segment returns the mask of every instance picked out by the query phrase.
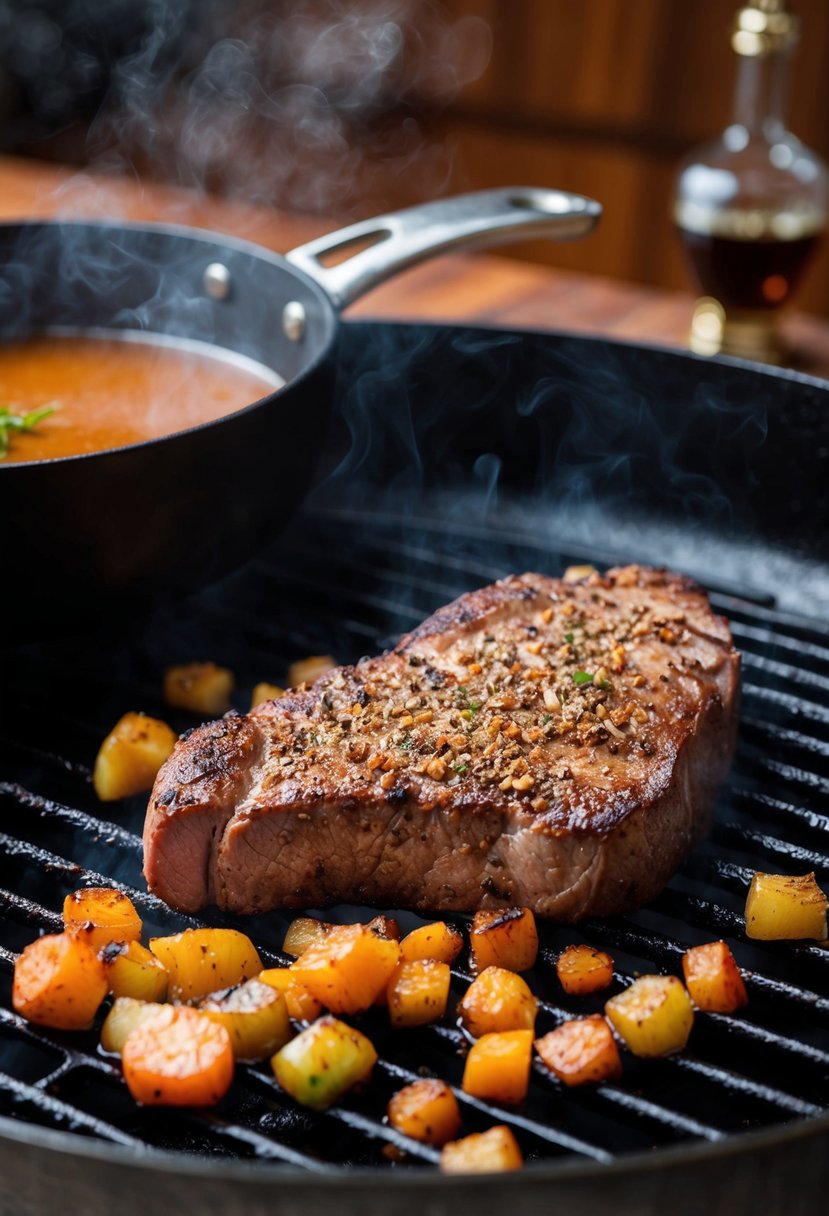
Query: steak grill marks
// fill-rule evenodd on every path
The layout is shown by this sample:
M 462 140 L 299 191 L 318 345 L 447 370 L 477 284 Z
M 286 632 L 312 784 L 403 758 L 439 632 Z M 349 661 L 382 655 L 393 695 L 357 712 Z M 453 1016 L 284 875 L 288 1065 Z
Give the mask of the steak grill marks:
M 265 561 L 189 609 L 134 634 L 130 647 L 57 643 L 28 649 L 9 662 L 0 762 L 0 1114 L 139 1150 L 169 1149 L 273 1162 L 315 1172 L 354 1164 L 385 1167 L 402 1149 L 411 1168 L 436 1162 L 435 1150 L 406 1140 L 382 1121 L 391 1092 L 426 1072 L 460 1085 L 463 1037 L 451 1024 L 395 1035 L 380 1012 L 359 1019 L 382 1056 L 370 1086 L 323 1115 L 302 1110 L 278 1090 L 267 1066 L 240 1068 L 231 1094 L 214 1112 L 142 1110 L 127 1095 L 117 1063 L 97 1055 L 97 1031 L 73 1036 L 28 1025 L 9 1009 L 13 955 L 40 931 L 58 929 L 64 894 L 88 883 L 120 885 L 135 900 L 149 933 L 172 932 L 196 923 L 236 924 L 251 933 L 266 963 L 285 961 L 276 951 L 290 916 L 274 913 L 243 923 L 209 912 L 198 920 L 171 912 L 145 890 L 141 874 L 142 798 L 108 816 L 89 789 L 87 765 L 108 728 L 127 707 L 164 715 L 157 689 L 162 665 L 195 657 L 215 658 L 234 666 L 244 690 L 306 653 L 331 649 L 344 662 L 383 646 L 441 602 L 518 567 L 558 570 L 586 555 L 534 548 L 531 538 L 490 537 L 485 550 L 446 528 L 420 527 L 418 545 L 400 540 L 400 522 L 377 516 L 355 545 L 350 521 L 308 518 L 294 536 L 295 552 Z M 736 765 L 719 803 L 713 833 L 654 903 L 634 916 L 567 927 L 543 926 L 540 960 L 529 982 L 542 1001 L 536 1029 L 541 1035 L 565 1018 L 601 1009 L 602 998 L 567 998 L 556 982 L 552 965 L 564 945 L 583 940 L 612 951 L 617 965 L 616 990 L 637 971 L 679 971 L 681 952 L 690 944 L 726 936 L 746 974 L 750 1005 L 738 1016 L 698 1015 L 688 1052 L 663 1061 L 640 1061 L 627 1056 L 621 1083 L 567 1092 L 536 1063 L 528 1101 L 514 1112 L 459 1094 L 466 1132 L 504 1121 L 513 1128 L 529 1160 L 603 1160 L 691 1140 L 716 1141 L 730 1134 L 825 1113 L 829 1062 L 829 951 L 817 943 L 749 943 L 742 933 L 742 911 L 749 874 L 758 869 L 797 873 L 813 868 L 824 887 L 829 880 L 826 840 L 829 781 L 829 632 L 733 593 L 715 593 L 711 605 L 730 618 L 735 643 L 744 655 L 743 716 Z M 455 997 L 470 977 L 461 968 L 452 972 Z M 449 548 L 449 560 L 437 560 L 431 545 Z

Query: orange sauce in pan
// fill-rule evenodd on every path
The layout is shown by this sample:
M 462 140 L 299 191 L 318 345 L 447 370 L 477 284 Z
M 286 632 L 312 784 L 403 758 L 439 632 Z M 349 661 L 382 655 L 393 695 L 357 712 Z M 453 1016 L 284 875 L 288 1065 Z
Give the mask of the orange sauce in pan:
M 273 391 L 282 382 L 264 367 L 249 360 L 209 353 L 210 348 L 197 343 L 170 343 L 77 336 L 46 336 L 0 347 L 0 402 L 21 415 L 50 402 L 58 407 L 31 432 L 13 434 L 3 464 L 44 460 L 122 446 L 176 432 L 230 414 Z

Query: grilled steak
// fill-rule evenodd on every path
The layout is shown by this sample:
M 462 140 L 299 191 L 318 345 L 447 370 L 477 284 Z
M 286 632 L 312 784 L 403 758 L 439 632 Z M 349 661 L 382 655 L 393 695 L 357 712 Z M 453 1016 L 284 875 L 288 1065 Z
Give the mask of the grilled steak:
M 311 686 L 200 728 L 179 742 L 155 782 L 145 825 L 145 874 L 150 887 L 172 906 L 191 912 L 211 902 L 236 913 L 347 902 L 448 911 L 516 903 L 565 922 L 630 910 L 655 896 L 708 823 L 712 802 L 734 751 L 740 666 L 726 622 L 712 613 L 704 593 L 687 578 L 632 565 L 566 582 L 534 574 L 512 577 L 462 597 L 433 615 L 385 655 L 326 673 Z

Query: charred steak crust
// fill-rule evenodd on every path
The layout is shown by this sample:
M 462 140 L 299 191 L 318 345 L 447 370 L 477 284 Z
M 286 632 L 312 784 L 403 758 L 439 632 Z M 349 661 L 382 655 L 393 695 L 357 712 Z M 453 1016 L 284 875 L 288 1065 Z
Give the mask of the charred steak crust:
M 447 912 L 518 903 L 562 922 L 623 912 L 653 899 L 708 824 L 713 800 L 734 752 L 739 694 L 739 662 L 726 621 L 712 613 L 704 592 L 690 580 L 667 572 L 630 565 L 570 582 L 533 574 L 511 577 L 462 597 L 441 609 L 384 655 L 328 672 L 313 684 L 241 715 L 203 726 L 179 742 L 157 777 L 144 826 L 145 872 L 149 887 L 175 908 L 193 912 L 211 901 L 236 914 L 345 901 Z

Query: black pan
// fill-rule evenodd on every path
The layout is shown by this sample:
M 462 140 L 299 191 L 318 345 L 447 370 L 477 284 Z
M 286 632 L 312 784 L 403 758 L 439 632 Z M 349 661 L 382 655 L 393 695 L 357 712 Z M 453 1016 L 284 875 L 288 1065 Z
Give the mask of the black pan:
M 45 332 L 113 333 L 133 340 L 161 335 L 167 340 L 205 343 L 254 361 L 284 382 L 282 388 L 232 415 L 161 439 L 82 456 L 0 466 L 0 518 L 4 519 L 5 594 L 0 599 L 0 625 L 18 633 L 92 622 L 126 604 L 131 611 L 210 582 L 246 560 L 290 516 L 310 482 L 333 398 L 339 310 L 395 272 L 441 250 L 542 236 L 568 240 L 591 231 L 601 211 L 597 202 L 551 190 L 510 188 L 457 197 L 357 224 L 280 256 L 226 237 L 183 229 L 103 224 L 45 223 L 0 226 L 0 337 L 6 342 Z

